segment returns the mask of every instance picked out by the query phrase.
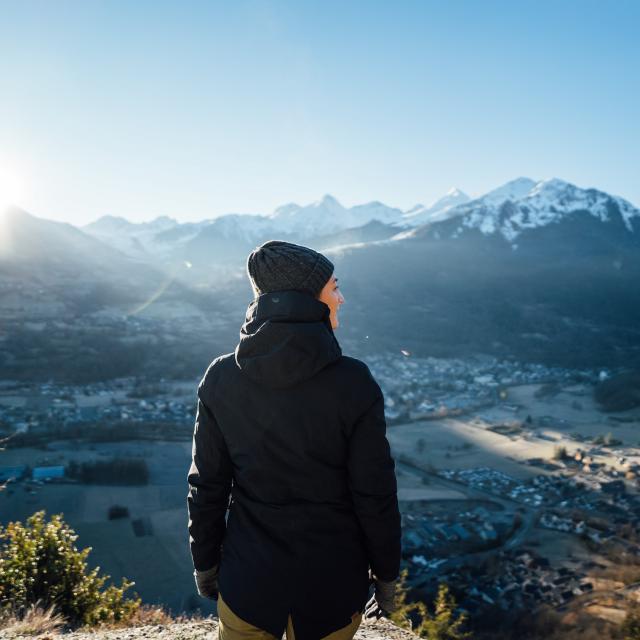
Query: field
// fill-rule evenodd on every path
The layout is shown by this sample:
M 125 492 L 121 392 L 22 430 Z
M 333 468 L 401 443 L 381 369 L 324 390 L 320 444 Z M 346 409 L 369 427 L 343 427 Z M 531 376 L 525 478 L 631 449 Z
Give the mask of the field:
M 45 509 L 47 514 L 64 513 L 64 518 L 79 534 L 77 547 L 93 547 L 88 559 L 90 566 L 98 566 L 118 584 L 123 576 L 137 583 L 129 592 L 137 591 L 145 602 L 165 604 L 175 612 L 193 610 L 197 605 L 206 613 L 215 613 L 215 607 L 196 595 L 188 544 L 186 497 L 188 489 L 187 479 L 191 450 L 191 443 L 134 442 L 89 445 L 94 449 L 80 449 L 65 442 L 50 442 L 51 451 L 32 449 L 10 449 L 3 452 L 3 464 L 34 464 L 47 457 L 50 464 L 65 463 L 72 460 L 102 459 L 103 455 L 144 456 L 149 464 L 150 482 L 148 486 L 103 486 L 48 483 L 34 487 L 35 495 L 26 491 L 23 483 L 14 484 L 11 489 L 0 494 L 0 521 L 23 520 L 36 510 Z M 110 521 L 107 516 L 108 508 L 115 503 L 129 508 L 130 518 Z M 147 535 L 136 535 L 133 520 L 142 520 L 137 532 Z
M 2 452 L 2 465 L 66 464 L 70 461 L 98 460 L 117 456 L 145 458 L 149 466 L 150 480 L 147 486 L 107 486 L 49 483 L 26 486 L 24 481 L 12 484 L 0 497 L 0 522 L 25 519 L 36 510 L 45 509 L 47 514 L 60 513 L 79 535 L 78 547 L 93 547 L 89 557 L 90 566 L 98 566 L 118 584 L 123 576 L 136 582 L 134 589 L 147 603 L 163 603 L 175 613 L 200 608 L 203 613 L 215 613 L 215 605 L 196 596 L 188 544 L 186 496 L 188 490 L 187 477 L 191 453 L 191 441 L 184 442 L 138 441 L 87 444 L 65 441 L 50 442 L 45 448 L 8 449 Z M 609 416 L 600 412 L 583 388 L 570 388 L 540 397 L 538 384 L 510 388 L 506 402 L 476 415 L 411 423 L 388 427 L 387 434 L 396 461 L 407 457 L 427 469 L 464 469 L 474 467 L 492 467 L 523 481 L 544 471 L 522 463 L 529 458 L 551 459 L 555 446 L 564 445 L 570 452 L 583 445 L 570 437 L 571 433 L 593 436 L 611 431 L 627 445 L 636 444 L 640 438 L 640 412 L 615 415 L 627 422 L 611 421 Z M 415 502 L 451 501 L 452 508 L 462 500 L 478 500 L 479 496 L 432 475 L 428 480 L 397 464 L 400 510 L 409 511 Z M 555 561 L 586 561 L 589 554 L 575 536 L 537 528 L 531 538 L 536 538 L 539 549 Z M 489 427 L 523 421 L 528 414 L 533 417 L 533 426 L 520 434 L 517 430 L 506 435 L 493 431 Z M 130 518 L 110 521 L 107 515 L 109 507 L 116 504 L 128 507 Z M 618 453 L 606 449 L 601 456 L 610 466 L 619 466 Z M 627 458 L 640 460 L 640 451 L 626 448 Z M 543 417 L 544 427 L 537 423 Z

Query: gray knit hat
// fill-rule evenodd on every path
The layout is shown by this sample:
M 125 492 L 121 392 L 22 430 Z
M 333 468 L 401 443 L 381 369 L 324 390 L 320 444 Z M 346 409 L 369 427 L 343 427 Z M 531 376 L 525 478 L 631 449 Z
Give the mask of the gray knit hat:
M 334 270 L 334 264 L 320 253 L 310 248 L 280 240 L 269 240 L 253 250 L 249 255 L 247 261 L 247 272 L 252 284 L 258 295 L 278 290 L 291 289 L 306 291 L 317 297 L 330 278 Z

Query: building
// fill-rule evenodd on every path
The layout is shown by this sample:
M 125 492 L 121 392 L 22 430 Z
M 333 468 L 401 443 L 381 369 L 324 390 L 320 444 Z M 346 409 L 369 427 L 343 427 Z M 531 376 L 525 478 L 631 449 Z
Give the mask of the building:
M 61 478 L 65 476 L 65 466 L 42 466 L 40 467 L 34 467 L 32 473 L 32 480 L 46 480 L 54 478 Z

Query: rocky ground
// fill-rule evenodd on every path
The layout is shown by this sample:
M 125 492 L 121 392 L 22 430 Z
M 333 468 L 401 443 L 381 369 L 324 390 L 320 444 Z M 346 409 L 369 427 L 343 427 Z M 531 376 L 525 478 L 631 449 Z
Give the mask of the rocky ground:
M 191 622 L 168 624 L 160 624 L 115 629 L 91 632 L 78 632 L 59 634 L 48 632 L 36 636 L 0 630 L 0 638 L 8 640 L 33 640 L 34 637 L 43 640 L 49 638 L 59 640 L 213 640 L 217 638 L 218 618 L 212 617 L 207 619 Z M 363 621 L 354 638 L 356 640 L 415 640 L 418 636 L 408 631 L 399 628 L 384 618 L 376 621 Z

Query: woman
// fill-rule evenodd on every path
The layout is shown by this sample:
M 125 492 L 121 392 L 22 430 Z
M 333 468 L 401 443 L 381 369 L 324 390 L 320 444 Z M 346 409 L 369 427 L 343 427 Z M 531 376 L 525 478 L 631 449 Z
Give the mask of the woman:
M 387 440 L 383 394 L 365 362 L 343 355 L 333 331 L 338 325 L 338 308 L 344 302 L 331 261 L 311 248 L 272 239 L 251 251 L 246 266 L 255 297 L 248 307 L 235 351 L 213 359 L 199 384 L 188 493 L 190 547 L 199 594 L 218 601 L 219 638 L 226 640 L 281 638 L 286 629 L 288 640 L 352 639 L 362 619 L 394 611 L 394 586 L 399 573 L 401 534 L 394 463 Z M 371 581 L 376 589 L 367 604 Z

